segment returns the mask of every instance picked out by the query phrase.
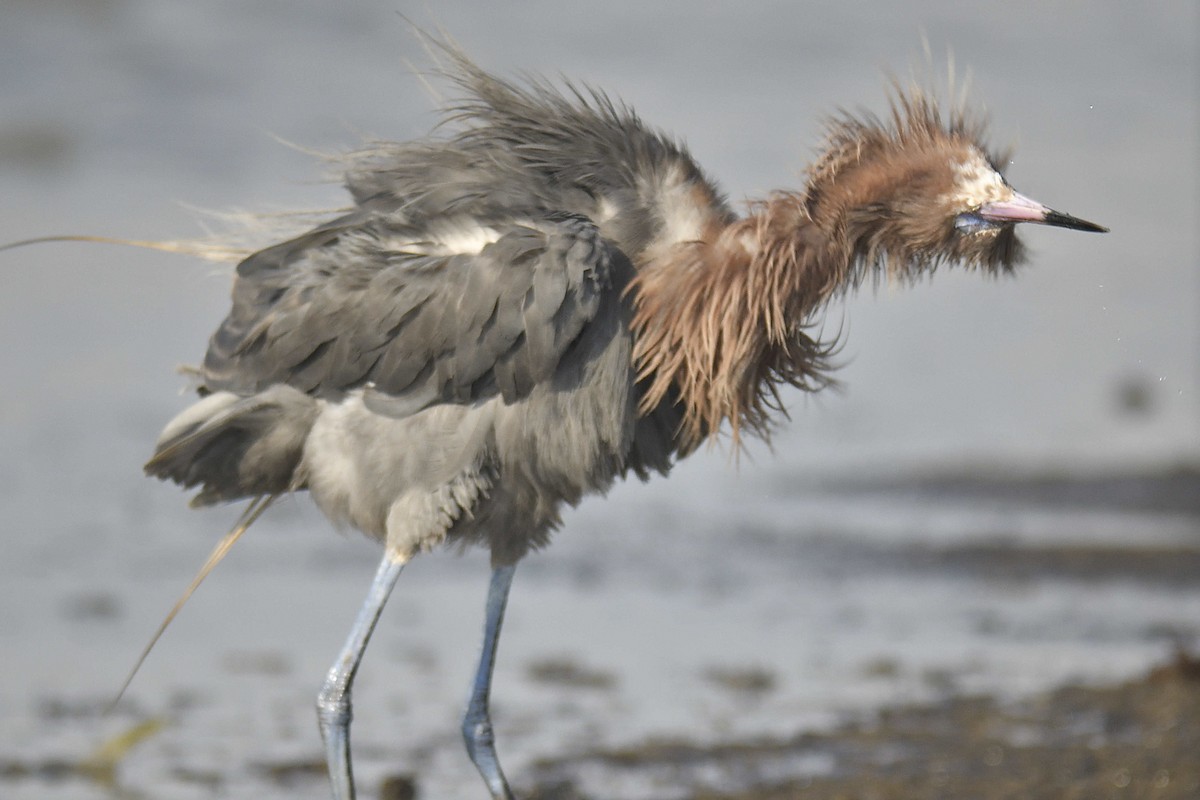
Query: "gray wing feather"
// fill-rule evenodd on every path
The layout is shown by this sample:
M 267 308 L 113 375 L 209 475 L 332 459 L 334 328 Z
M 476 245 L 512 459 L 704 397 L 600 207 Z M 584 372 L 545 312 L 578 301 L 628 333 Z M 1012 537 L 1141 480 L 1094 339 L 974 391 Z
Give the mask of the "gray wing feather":
M 369 404 L 380 412 L 404 416 L 436 402 L 470 403 L 499 394 L 508 402 L 523 397 L 537 384 L 551 378 L 573 343 L 598 312 L 604 292 L 614 291 L 612 260 L 621 256 L 582 215 L 544 214 L 527 220 L 488 223 L 497 237 L 475 254 L 428 255 L 419 226 L 365 209 L 252 256 L 239 266 L 230 314 L 212 338 L 203 369 L 205 388 L 248 395 L 282 383 L 316 396 L 335 396 L 363 387 Z

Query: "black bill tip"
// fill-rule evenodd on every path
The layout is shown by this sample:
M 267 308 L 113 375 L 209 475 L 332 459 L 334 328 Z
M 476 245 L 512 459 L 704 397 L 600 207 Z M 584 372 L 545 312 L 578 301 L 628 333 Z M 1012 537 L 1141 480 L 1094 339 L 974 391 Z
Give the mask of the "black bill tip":
M 1109 229 L 1094 223 L 1060 212 L 1049 210 L 1041 222 L 1046 225 L 1060 227 L 1089 232 L 1108 233 Z

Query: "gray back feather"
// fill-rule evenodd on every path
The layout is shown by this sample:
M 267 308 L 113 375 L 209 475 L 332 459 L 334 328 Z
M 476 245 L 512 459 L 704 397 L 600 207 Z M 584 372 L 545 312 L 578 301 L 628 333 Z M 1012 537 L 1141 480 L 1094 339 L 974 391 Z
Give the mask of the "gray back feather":
M 239 269 L 232 312 L 214 336 L 203 369 L 206 388 L 246 395 L 280 382 L 317 396 L 336 396 L 364 386 L 375 410 L 401 417 L 437 402 L 471 403 L 499 394 L 509 403 L 525 396 L 536 383 L 548 380 L 599 307 L 601 293 L 613 290 L 611 264 L 619 254 L 601 238 L 592 222 L 574 215 L 550 214 L 520 222 L 497 220 L 488 227 L 496 238 L 477 253 L 431 255 L 424 251 L 437 247 L 418 227 L 396 224 L 383 215 L 360 212 L 248 259 Z

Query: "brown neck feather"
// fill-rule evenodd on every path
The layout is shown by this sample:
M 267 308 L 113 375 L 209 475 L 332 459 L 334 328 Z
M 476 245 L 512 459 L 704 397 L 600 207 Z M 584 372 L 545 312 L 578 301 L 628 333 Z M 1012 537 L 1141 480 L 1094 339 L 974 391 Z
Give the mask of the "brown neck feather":
M 714 216 L 697 240 L 646 250 L 630 290 L 634 305 L 635 357 L 642 394 L 640 408 L 645 415 L 663 404 L 678 403 L 684 412 L 677 443 L 685 454 L 729 422 L 735 443 L 744 430 L 767 437 L 773 412 L 782 411 L 777 391 L 782 383 L 813 391 L 832 383 L 830 357 L 836 343 L 823 343 L 807 335 L 815 316 L 829 300 L 885 269 L 891 279 L 913 279 L 949 261 L 1003 273 L 1022 259 L 1011 225 L 984 236 L 956 236 L 951 208 L 941 201 L 956 186 L 955 166 L 980 156 L 982 125 L 957 106 L 944 115 L 929 93 L 896 86 L 890 121 L 844 116 L 832 122 L 824 153 L 810 169 L 804 193 L 777 193 L 751 207 L 748 218 L 737 220 Z
M 821 257 L 826 248 L 824 234 L 810 221 L 801 195 L 779 193 L 751 207 L 751 216 L 714 229 L 700 241 L 677 244 L 641 269 L 631 288 L 634 298 L 635 357 L 644 391 L 640 409 L 645 414 L 677 395 L 684 412 L 679 438 L 680 451 L 687 453 L 729 421 L 736 445 L 744 428 L 765 438 L 769 435 L 772 412 L 782 411 L 777 386 L 787 384 L 814 391 L 831 383 L 829 357 L 832 346 L 813 339 L 804 330 L 812 314 L 847 284 L 852 259 Z

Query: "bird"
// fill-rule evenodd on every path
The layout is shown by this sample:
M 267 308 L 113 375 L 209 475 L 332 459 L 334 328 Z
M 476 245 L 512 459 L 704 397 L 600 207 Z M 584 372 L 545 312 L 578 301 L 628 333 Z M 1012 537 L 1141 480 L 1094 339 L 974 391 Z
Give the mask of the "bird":
M 835 383 L 837 341 L 820 333 L 823 312 L 869 280 L 912 282 L 944 265 L 1004 276 L 1027 259 L 1015 228 L 1027 223 L 1098 233 L 1106 227 L 1054 210 L 1017 192 L 1003 175 L 1007 161 L 988 148 L 985 122 L 963 102 L 944 103 L 934 92 L 893 80 L 888 114 L 839 112 L 828 120 L 825 139 L 799 190 L 777 190 L 737 211 L 679 140 L 649 126 L 631 107 L 584 83 L 494 76 L 449 41 L 436 43 L 441 75 L 457 91 L 433 133 L 412 142 L 373 142 L 341 157 L 350 206 L 309 229 L 252 252 L 215 248 L 237 262 L 230 307 L 194 373 L 198 398 L 164 426 L 145 473 L 196 490 L 194 506 L 249 500 L 241 530 L 279 497 L 306 491 L 331 522 L 359 530 L 382 545 L 383 554 L 363 605 L 317 696 L 317 714 L 334 799 L 354 798 L 350 737 L 353 679 L 389 595 L 409 560 L 446 545 L 488 548 L 491 564 L 482 649 L 461 726 L 466 749 L 493 800 L 514 798 L 497 756 L 489 708 L 492 676 L 509 590 L 522 557 L 548 544 L 564 509 L 624 478 L 662 475 L 707 442 L 768 437 L 786 415 L 784 388 L 816 392 Z

